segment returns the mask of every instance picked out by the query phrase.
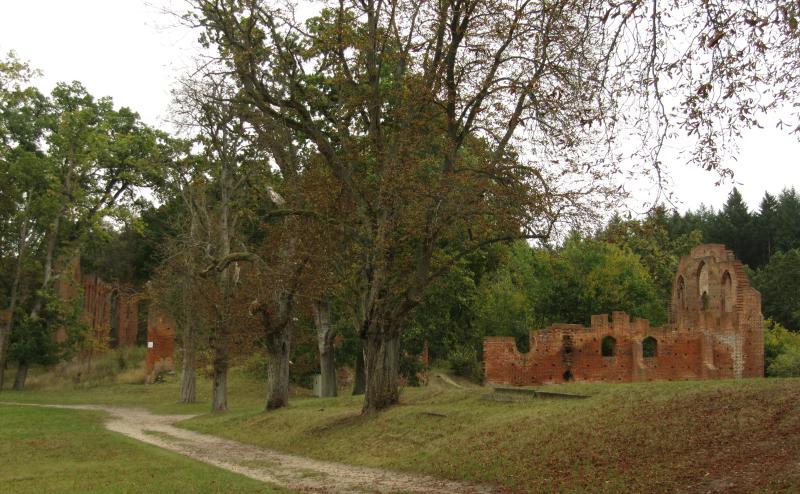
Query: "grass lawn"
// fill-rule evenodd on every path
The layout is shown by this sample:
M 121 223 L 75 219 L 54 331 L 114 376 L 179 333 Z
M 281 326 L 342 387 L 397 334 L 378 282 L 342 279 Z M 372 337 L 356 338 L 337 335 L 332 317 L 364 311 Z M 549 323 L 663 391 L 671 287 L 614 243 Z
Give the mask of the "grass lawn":
M 205 414 L 180 424 L 185 427 L 249 443 L 326 460 L 432 474 L 443 477 L 492 483 L 512 492 L 800 492 L 800 379 L 765 379 L 617 384 L 570 384 L 546 389 L 592 395 L 586 400 L 535 399 L 527 402 L 504 403 L 481 400 L 485 388 L 457 389 L 440 385 L 404 389 L 400 405 L 374 417 L 360 417 L 361 397 L 342 396 L 331 400 L 294 396 L 288 409 L 272 412 L 263 412 L 263 384 L 234 373 L 230 383 L 230 412 L 216 415 Z M 153 385 L 117 385 L 75 390 L 4 392 L 0 400 L 75 403 L 101 403 L 144 407 L 163 413 L 207 412 L 209 383 L 198 383 L 203 403 L 187 407 L 176 404 L 177 383 Z
M 141 384 L 129 384 L 75 385 L 61 382 L 51 387 L 28 386 L 24 391 L 14 391 L 10 389 L 14 374 L 10 378 L 6 377 L 6 386 L 0 395 L 0 402 L 7 401 L 26 403 L 61 404 L 96 404 L 141 407 L 160 414 L 201 414 L 210 411 L 211 391 L 210 381 L 198 378 L 197 391 L 197 403 L 188 405 L 178 403 L 179 393 L 179 382 L 176 376 L 164 383 L 147 385 Z M 239 369 L 232 369 L 229 379 L 229 395 L 228 402 L 231 409 L 247 408 L 252 409 L 263 408 L 265 401 L 266 384 L 243 376 Z M 301 390 L 294 390 L 294 395 L 310 395 L 311 391 Z
M 267 493 L 290 492 L 270 487 L 260 482 L 207 465 L 155 447 L 143 444 L 108 431 L 102 425 L 102 414 L 84 411 L 0 405 L 0 479 L 1 492 L 18 493 L 68 492 L 93 493 L 165 493 L 204 492 Z

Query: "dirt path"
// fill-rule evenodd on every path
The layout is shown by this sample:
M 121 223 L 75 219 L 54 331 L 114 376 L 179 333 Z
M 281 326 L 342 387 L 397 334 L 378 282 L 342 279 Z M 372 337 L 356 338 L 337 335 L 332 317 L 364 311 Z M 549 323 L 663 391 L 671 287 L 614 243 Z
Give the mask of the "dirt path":
M 279 486 L 306 492 L 347 493 L 389 493 L 393 492 L 473 494 L 493 492 L 490 487 L 443 480 L 427 476 L 406 474 L 377 469 L 316 460 L 278 452 L 176 427 L 175 423 L 193 417 L 189 415 L 156 415 L 144 410 L 96 405 L 39 405 L 16 403 L 6 403 L 11 405 L 38 406 L 73 409 L 102 411 L 110 414 L 105 426 L 111 430 L 143 442 L 157 446 L 251 478 Z

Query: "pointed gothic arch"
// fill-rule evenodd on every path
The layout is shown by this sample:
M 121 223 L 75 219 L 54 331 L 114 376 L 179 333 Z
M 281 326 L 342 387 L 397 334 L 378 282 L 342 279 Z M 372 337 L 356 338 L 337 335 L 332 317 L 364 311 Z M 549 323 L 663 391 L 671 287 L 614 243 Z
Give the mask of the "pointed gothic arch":
M 732 312 L 734 304 L 733 287 L 732 278 L 729 271 L 725 271 L 722 277 L 721 288 L 721 296 L 722 312 Z

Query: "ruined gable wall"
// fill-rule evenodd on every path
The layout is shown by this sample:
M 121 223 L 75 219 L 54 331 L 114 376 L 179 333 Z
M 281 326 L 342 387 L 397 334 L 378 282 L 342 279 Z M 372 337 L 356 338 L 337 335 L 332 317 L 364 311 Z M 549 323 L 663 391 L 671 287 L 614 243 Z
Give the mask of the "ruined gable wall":
M 703 333 L 709 341 L 710 349 L 704 360 L 710 375 L 717 377 L 760 377 L 764 375 L 763 326 L 760 293 L 752 287 L 741 262 L 736 259 L 734 253 L 720 244 L 704 244 L 694 248 L 689 255 L 682 258 L 675 278 L 673 294 L 670 306 L 670 318 L 677 325 L 690 331 Z M 701 273 L 706 273 L 708 284 L 703 285 Z M 680 289 L 681 283 L 686 287 L 682 294 Z

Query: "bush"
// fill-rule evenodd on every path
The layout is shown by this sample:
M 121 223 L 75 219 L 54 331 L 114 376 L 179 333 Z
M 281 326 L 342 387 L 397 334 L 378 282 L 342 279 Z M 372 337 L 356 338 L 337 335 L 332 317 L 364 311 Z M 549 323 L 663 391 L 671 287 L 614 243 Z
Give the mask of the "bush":
M 145 384 L 146 380 L 146 375 L 145 362 L 142 362 L 139 367 L 125 370 L 116 375 L 116 382 L 119 384 Z
M 90 359 L 86 356 L 76 358 L 70 361 L 60 363 L 48 368 L 47 372 L 30 377 L 28 384 L 31 388 L 91 387 L 104 384 L 118 383 L 143 383 L 145 379 L 145 357 L 146 349 L 139 347 L 123 348 L 110 350 L 100 355 L 95 355 Z
M 796 377 L 800 376 L 800 334 L 787 329 L 780 324 L 770 319 L 764 321 L 765 335 L 765 343 L 764 347 L 766 375 L 770 377 Z
M 459 347 L 452 351 L 448 358 L 449 367 L 454 374 L 475 380 L 482 381 L 482 367 L 474 348 L 468 347 Z
M 792 351 L 778 355 L 771 363 L 767 369 L 767 375 L 777 377 L 796 377 L 800 376 L 800 351 L 796 350 L 792 350 Z
M 262 381 L 267 379 L 268 375 L 268 361 L 266 353 L 263 349 L 260 349 L 247 356 L 242 363 L 242 373 L 249 378 Z
M 405 352 L 403 352 L 400 357 L 399 366 L 399 370 L 400 376 L 404 378 L 406 384 L 410 386 L 417 387 L 421 385 L 419 374 L 426 370 L 418 355 L 411 355 Z

